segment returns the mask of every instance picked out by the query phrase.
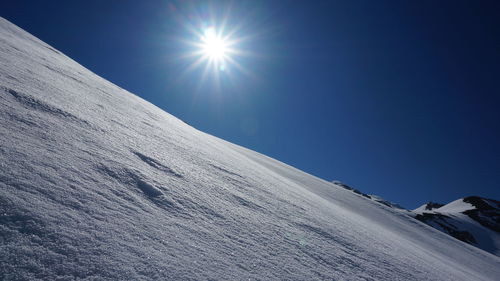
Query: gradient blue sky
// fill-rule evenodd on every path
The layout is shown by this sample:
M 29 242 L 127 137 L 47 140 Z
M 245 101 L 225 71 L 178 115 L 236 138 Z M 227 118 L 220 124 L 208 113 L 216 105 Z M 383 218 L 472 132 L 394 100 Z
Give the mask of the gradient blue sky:
M 99 75 L 142 97 L 201 130 L 265 154 L 327 180 L 339 180 L 370 194 L 375 194 L 413 209 L 427 201 L 448 202 L 471 194 L 500 200 L 500 1 L 237 1 L 42 1 L 2 0 L 0 15 L 48 43 Z M 194 39 L 185 26 L 213 17 L 220 19 L 229 6 L 228 27 L 240 27 L 234 36 L 248 38 L 237 46 L 253 55 L 237 59 L 246 72 L 231 67 L 219 75 L 217 88 L 213 74 L 203 81 L 201 69 L 184 72 L 191 61 L 178 57 L 187 50 L 179 38 Z

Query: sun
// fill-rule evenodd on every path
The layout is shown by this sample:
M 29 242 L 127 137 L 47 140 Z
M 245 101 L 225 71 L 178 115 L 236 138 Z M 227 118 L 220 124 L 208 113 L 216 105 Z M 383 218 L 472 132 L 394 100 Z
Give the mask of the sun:
M 244 21 L 234 19 L 230 16 L 231 8 L 225 8 L 217 13 L 217 7 L 212 7 L 209 12 L 204 12 L 200 14 L 195 13 L 179 16 L 178 19 L 184 28 L 178 29 L 180 31 L 176 37 L 176 41 L 182 43 L 178 45 L 179 55 L 175 58 L 182 62 L 183 68 L 179 74 L 179 80 L 184 79 L 192 78 L 191 74 L 199 75 L 198 84 L 200 88 L 208 81 L 217 87 L 231 85 L 235 84 L 240 79 L 244 76 L 255 76 L 244 64 L 250 62 L 252 58 L 257 58 L 260 56 L 251 50 L 255 43 L 253 40 L 259 35 L 254 34 L 247 26 Z
M 197 50 L 194 55 L 199 57 L 196 64 L 200 64 L 204 61 L 208 68 L 214 71 L 223 71 L 227 69 L 228 65 L 234 63 L 234 56 L 238 54 L 238 51 L 235 47 L 235 40 L 231 39 L 229 35 L 223 33 L 222 28 L 218 29 L 214 26 L 210 26 L 200 30 L 202 31 L 198 33 L 199 41 L 194 44 Z
M 236 60 L 243 54 L 238 45 L 243 39 L 234 36 L 236 31 L 228 30 L 226 26 L 209 25 L 207 26 L 190 28 L 191 39 L 184 41 L 190 47 L 183 57 L 192 59 L 192 63 L 188 67 L 185 72 L 186 73 L 199 67 L 204 68 L 203 73 L 203 78 L 213 75 L 216 79 L 220 78 L 221 72 L 224 72 L 226 76 L 235 71 L 235 69 L 242 70 L 242 68 Z
M 219 33 L 218 35 L 214 27 L 209 27 L 204 30 L 203 35 L 201 39 L 201 43 L 200 47 L 202 52 L 205 57 L 214 62 L 219 63 L 224 62 L 228 55 L 229 51 L 229 42 L 223 38 Z

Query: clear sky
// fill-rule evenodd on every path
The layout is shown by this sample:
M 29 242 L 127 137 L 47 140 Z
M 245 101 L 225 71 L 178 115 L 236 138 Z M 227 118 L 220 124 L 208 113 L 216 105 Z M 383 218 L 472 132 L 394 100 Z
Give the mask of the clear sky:
M 58 49 L 97 74 L 138 95 L 203 131 L 265 154 L 327 180 L 339 180 L 368 194 L 376 194 L 409 208 L 414 208 L 428 201 L 447 202 L 469 195 L 478 195 L 500 200 L 500 2 L 496 1 L 254 1 L 105 1 L 97 0 L 75 1 L 41 1 L 3 0 L 0 15 Z M 241 39 L 235 46 L 241 53 L 232 57 L 239 65 L 228 63 L 224 71 L 209 70 L 204 77 L 204 66 L 189 69 L 196 57 L 181 57 L 194 48 L 185 42 L 200 39 L 191 31 L 211 25 L 218 27 L 226 19 L 227 30 L 234 30 L 233 39 Z

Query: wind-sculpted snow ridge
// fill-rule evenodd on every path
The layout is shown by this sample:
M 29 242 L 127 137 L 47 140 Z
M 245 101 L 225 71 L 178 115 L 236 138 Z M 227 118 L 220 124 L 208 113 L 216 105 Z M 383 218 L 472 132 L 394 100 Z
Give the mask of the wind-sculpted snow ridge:
M 0 223 L 0 280 L 76 280 L 333 280 L 497 280 L 500 275 L 500 258 L 450 237 L 400 212 L 262 155 L 201 132 L 136 96 L 99 77 L 54 49 L 2 18 L 0 24 Z

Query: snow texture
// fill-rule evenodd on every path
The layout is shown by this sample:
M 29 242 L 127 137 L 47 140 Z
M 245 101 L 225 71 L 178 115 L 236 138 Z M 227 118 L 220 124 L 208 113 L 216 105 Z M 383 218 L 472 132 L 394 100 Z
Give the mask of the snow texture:
M 407 215 L 260 154 L 201 132 L 151 104 L 94 74 L 58 51 L 0 17 L 0 280 L 74 280 L 153 280 L 157 279 L 190 280 L 500 280 L 500 258 L 448 236 Z

